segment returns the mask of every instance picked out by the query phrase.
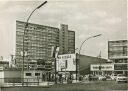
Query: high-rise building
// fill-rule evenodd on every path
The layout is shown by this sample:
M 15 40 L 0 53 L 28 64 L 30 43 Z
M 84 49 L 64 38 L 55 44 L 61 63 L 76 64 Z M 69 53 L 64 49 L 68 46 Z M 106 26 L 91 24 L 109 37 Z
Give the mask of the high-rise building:
M 112 59 L 112 61 L 114 65 L 114 73 L 117 74 L 128 74 L 128 40 L 118 40 L 116 41 L 108 41 L 108 57 L 111 61 Z
M 68 29 L 68 25 L 61 24 L 60 29 L 58 28 L 47 26 L 37 24 L 29 23 L 26 29 L 25 28 L 26 22 L 18 21 L 16 21 L 16 64 L 17 62 L 18 66 L 22 66 L 23 56 L 22 58 L 23 52 L 23 35 L 24 37 L 24 49 L 25 55 L 24 60 L 26 68 L 28 67 L 28 63 L 30 63 L 32 61 L 37 61 L 37 65 L 40 61 L 40 63 L 45 64 L 42 62 L 45 62 L 46 66 L 50 67 L 49 66 L 52 64 L 48 65 L 50 63 L 46 63 L 47 61 L 51 59 L 51 55 L 52 47 L 60 47 L 59 54 L 65 54 L 70 52 L 71 53 L 75 53 L 75 32 L 73 31 L 69 31 Z M 25 29 L 25 34 L 24 35 L 24 31 Z
M 64 54 L 75 53 L 75 32 L 73 31 L 68 30 L 68 25 L 61 24 L 59 34 L 59 45 L 60 49 L 59 54 Z

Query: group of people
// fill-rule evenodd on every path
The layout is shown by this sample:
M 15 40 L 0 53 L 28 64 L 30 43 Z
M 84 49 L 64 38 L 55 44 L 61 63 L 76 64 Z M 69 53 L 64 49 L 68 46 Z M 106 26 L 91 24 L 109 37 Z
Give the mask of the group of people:
M 72 83 L 73 77 L 74 76 L 70 75 L 58 74 L 58 75 L 57 79 L 59 83 L 63 84 L 64 83 Z

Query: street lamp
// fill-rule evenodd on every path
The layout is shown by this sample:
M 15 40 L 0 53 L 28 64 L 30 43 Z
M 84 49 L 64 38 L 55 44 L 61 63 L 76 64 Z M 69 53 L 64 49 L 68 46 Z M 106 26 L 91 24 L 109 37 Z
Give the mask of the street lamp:
M 30 14 L 28 18 L 24 28 L 23 39 L 23 54 L 21 55 L 23 55 L 22 68 L 22 87 L 24 84 L 24 64 L 25 52 L 24 48 L 25 44 L 24 46 L 25 37 L 25 33 L 26 29 L 28 26 L 28 22 L 32 15 L 36 10 L 41 8 L 41 7 L 47 3 L 47 1 L 44 2 L 33 10 Z
M 88 40 L 92 38 L 95 38 L 102 35 L 103 34 L 99 34 L 97 35 L 96 35 L 86 38 L 82 43 L 79 50 L 79 53 L 76 54 L 76 80 L 77 82 L 78 70 L 78 62 L 81 50 L 82 47 L 84 43 Z
M 88 40 L 92 38 L 95 38 L 102 35 L 103 34 L 100 34 L 96 35 L 86 38 L 82 43 L 79 50 L 79 55 L 81 50 L 81 49 L 84 43 Z

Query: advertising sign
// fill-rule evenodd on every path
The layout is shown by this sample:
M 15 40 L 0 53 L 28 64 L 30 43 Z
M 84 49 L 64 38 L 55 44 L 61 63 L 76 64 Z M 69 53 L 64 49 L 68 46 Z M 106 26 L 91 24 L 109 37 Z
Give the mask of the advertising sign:
M 100 70 L 105 71 L 110 71 L 114 70 L 114 64 L 92 64 L 90 68 L 91 71 L 96 71 Z M 100 69 L 99 70 L 99 68 L 100 68 Z
M 57 62 L 57 71 L 75 71 L 76 69 L 76 54 L 65 54 L 63 55 L 58 55 Z

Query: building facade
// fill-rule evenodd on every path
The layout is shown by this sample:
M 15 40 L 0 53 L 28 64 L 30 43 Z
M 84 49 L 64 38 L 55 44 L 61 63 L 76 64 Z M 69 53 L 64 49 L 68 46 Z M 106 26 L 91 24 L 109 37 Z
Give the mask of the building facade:
M 112 61 L 114 65 L 114 73 L 117 74 L 128 74 L 128 40 L 118 40 L 116 41 L 108 41 L 108 57 L 111 61 L 112 59 Z
M 93 73 L 92 72 L 92 70 L 90 70 L 91 65 L 100 64 L 105 64 L 107 61 L 107 59 L 96 57 L 84 55 L 79 55 L 79 60 L 80 58 L 79 62 L 80 60 L 79 65 L 79 69 L 80 75 L 85 75 Z
M 24 74 L 23 75 L 24 75 L 24 79 L 22 79 L 22 71 L 21 70 L 13 69 L 9 69 L 3 70 L 5 69 L 0 69 L 0 82 L 1 86 L 20 86 L 22 85 L 22 81 L 24 82 L 24 86 L 29 86 L 33 85 L 37 86 L 42 85 L 46 85 L 41 83 L 43 83 L 49 81 L 51 81 L 51 83 L 54 79 L 53 75 L 49 73 L 44 72 L 46 71 L 36 70 L 24 70 Z M 8 84 L 11 83 L 10 85 Z
M 75 80 L 76 78 L 76 54 L 61 54 L 63 55 L 58 55 L 58 58 L 56 60 L 56 67 L 57 75 L 58 79 L 61 79 L 58 81 L 62 82 L 60 81 L 64 82 L 68 82 L 69 78 L 71 80 Z
M 68 30 L 68 25 L 61 24 L 60 26 L 59 37 L 59 45 L 60 49 L 59 54 L 64 54 L 75 53 L 75 32 L 73 31 Z
M 18 66 L 22 66 L 23 54 L 23 35 L 24 37 L 24 53 L 25 55 L 24 60 L 26 68 L 27 68 L 27 64 L 33 60 L 40 64 L 46 64 L 44 65 L 48 67 L 46 68 L 51 68 L 51 62 L 48 62 L 52 59 L 51 56 L 52 47 L 58 47 L 59 45 L 60 49 L 59 54 L 62 54 L 70 52 L 70 53 L 74 53 L 75 51 L 75 32 L 73 31 L 69 31 L 68 29 L 68 25 L 61 24 L 60 29 L 58 28 L 47 26 L 37 24 L 29 23 L 26 29 L 25 28 L 26 23 L 21 21 L 16 21 L 16 64 L 18 64 Z M 24 35 L 24 31 L 25 29 L 25 33 Z
M 5 69 L 9 68 L 9 61 L 5 59 L 2 58 L 4 57 L 0 57 L 0 69 Z
M 0 61 L 0 67 L 4 69 L 10 68 L 9 67 L 9 61 Z

